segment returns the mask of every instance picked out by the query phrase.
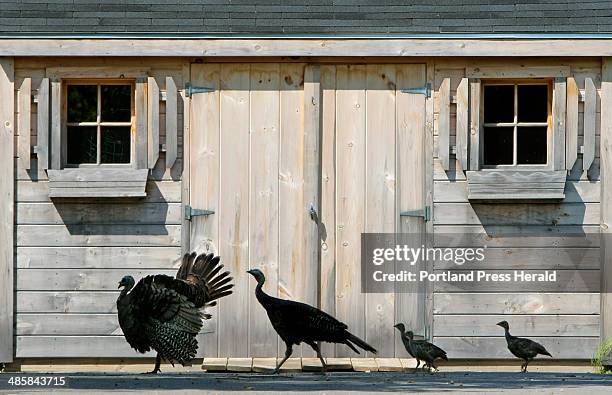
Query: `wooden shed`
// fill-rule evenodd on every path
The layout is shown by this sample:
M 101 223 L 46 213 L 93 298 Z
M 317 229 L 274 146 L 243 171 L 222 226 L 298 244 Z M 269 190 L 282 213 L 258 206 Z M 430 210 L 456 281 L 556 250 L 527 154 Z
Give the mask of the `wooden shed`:
M 402 321 L 447 350 L 450 358 L 509 358 L 502 332 L 495 322 L 510 320 L 514 334 L 540 339 L 557 359 L 590 359 L 602 338 L 612 338 L 612 246 L 574 244 L 574 236 L 612 233 L 612 33 L 612 15 L 600 7 L 610 2 L 491 5 L 488 1 L 439 1 L 430 6 L 421 2 L 361 1 L 355 11 L 350 1 L 200 2 L 185 6 L 145 1 L 95 5 L 72 1 L 43 1 L 44 11 L 28 10 L 28 3 L 3 3 L 0 21 L 0 304 L 0 362 L 38 358 L 138 358 L 124 340 L 116 318 L 117 283 L 123 275 L 174 274 L 184 251 L 215 251 L 235 278 L 235 294 L 222 300 L 200 336 L 200 357 L 269 357 L 285 351 L 253 293 L 255 283 L 244 271 L 256 266 L 266 272 L 268 293 L 316 305 L 347 323 L 354 333 L 376 346 L 383 358 L 407 355 L 393 325 Z M 491 238 L 491 269 L 578 269 L 600 292 L 528 292 L 518 289 L 461 291 L 441 284 L 422 294 L 365 294 L 360 291 L 360 245 L 363 232 L 442 234 L 481 234 Z M 348 348 L 325 345 L 325 356 L 352 356 Z M 534 242 L 533 234 L 549 236 L 550 245 Z M 572 247 L 575 255 L 559 253 L 558 246 Z

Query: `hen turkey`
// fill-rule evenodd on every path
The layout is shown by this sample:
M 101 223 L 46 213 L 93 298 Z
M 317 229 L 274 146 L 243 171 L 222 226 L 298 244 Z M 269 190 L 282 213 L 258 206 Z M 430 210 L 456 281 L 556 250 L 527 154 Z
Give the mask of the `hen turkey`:
M 154 370 L 149 373 L 159 373 L 162 358 L 172 364 L 177 363 L 184 365 L 195 357 L 198 346 L 196 336 L 202 327 L 202 319 L 209 319 L 210 315 L 203 313 L 203 308 L 215 306 L 216 300 L 232 293 L 231 277 L 229 271 L 221 272 L 222 267 L 219 256 L 192 253 L 184 255 L 181 265 L 175 277 L 161 274 L 145 276 L 136 285 L 133 276 L 124 276 L 119 283 L 119 288 L 123 288 L 117 300 L 118 320 L 126 340 L 132 348 L 141 353 L 155 350 L 157 354 Z

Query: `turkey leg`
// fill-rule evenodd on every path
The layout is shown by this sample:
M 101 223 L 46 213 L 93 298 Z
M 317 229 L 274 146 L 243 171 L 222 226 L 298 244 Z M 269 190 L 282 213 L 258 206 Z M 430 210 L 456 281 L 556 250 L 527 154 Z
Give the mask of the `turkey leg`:
M 327 368 L 326 364 L 323 358 L 321 353 L 320 348 L 317 343 L 313 342 L 307 344 L 316 352 L 317 356 L 320 360 L 322 364 L 322 372 L 326 374 Z
M 281 367 L 284 363 L 292 354 L 292 345 L 290 344 L 286 344 L 286 350 L 284 359 L 281 361 L 273 372 L 273 374 L 278 374 Z
M 161 357 L 159 353 L 157 353 L 156 361 L 155 366 L 153 370 L 149 372 L 144 373 L 147 374 L 156 374 L 160 372 L 161 372 L 160 367 L 161 361 Z

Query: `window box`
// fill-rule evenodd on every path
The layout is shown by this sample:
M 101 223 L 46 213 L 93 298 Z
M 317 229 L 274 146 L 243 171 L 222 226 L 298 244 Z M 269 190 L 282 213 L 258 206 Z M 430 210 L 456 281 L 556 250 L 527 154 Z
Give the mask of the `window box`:
M 562 200 L 565 196 L 564 192 L 567 173 L 565 170 L 556 171 L 548 170 L 505 170 L 493 170 L 471 171 L 466 172 L 468 188 L 468 199 L 473 200 L 530 200 L 553 199 Z
M 98 168 L 71 168 L 73 169 L 53 170 L 48 170 L 49 184 L 49 197 L 54 198 L 91 198 L 146 197 L 145 189 L 148 173 L 148 169 L 116 168 L 112 169 L 106 168 L 102 169 Z

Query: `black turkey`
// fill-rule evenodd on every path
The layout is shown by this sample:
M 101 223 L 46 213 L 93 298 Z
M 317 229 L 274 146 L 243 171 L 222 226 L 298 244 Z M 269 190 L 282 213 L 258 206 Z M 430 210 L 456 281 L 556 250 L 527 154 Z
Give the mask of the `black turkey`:
M 219 264 L 220 259 L 212 254 L 196 256 L 196 253 L 185 254 L 175 278 L 163 274 L 145 276 L 135 285 L 135 279 L 130 276 L 123 277 L 118 286 L 123 288 L 117 300 L 118 320 L 127 341 L 131 347 L 141 353 L 153 350 L 157 351 L 155 367 L 150 373 L 154 374 L 160 372 L 161 359 L 174 363 L 186 364 L 195 357 L 198 346 L 196 337 L 203 324 L 201 320 L 211 318 L 202 312 L 203 308 L 214 306 L 217 299 L 229 295 L 233 286 L 229 272 L 220 272 L 224 265 Z
M 377 353 L 376 349 L 349 332 L 347 325 L 339 321 L 330 315 L 312 306 L 298 302 L 276 298 L 266 294 L 262 289 L 265 279 L 264 274 L 258 269 L 247 270 L 257 281 L 257 286 L 255 291 L 257 299 L 265 309 L 273 327 L 286 345 L 285 357 L 277 366 L 273 373 L 278 373 L 281 366 L 291 356 L 293 345 L 298 345 L 303 342 L 309 345 L 316 353 L 322 364 L 322 370 L 326 372 L 326 365 L 317 342 L 321 341 L 325 342 L 345 344 L 354 351 L 359 354 L 356 346 L 373 353 Z
M 509 325 L 507 321 L 501 321 L 495 325 L 503 327 L 505 332 L 505 337 L 507 342 L 507 346 L 510 352 L 517 357 L 525 361 L 521 366 L 521 372 L 526 373 L 529 362 L 539 354 L 553 357 L 545 348 L 545 347 L 538 343 L 529 339 L 512 336 L 509 332 Z
M 433 368 L 436 372 L 438 370 L 435 364 L 435 359 L 449 360 L 445 351 L 439 347 L 431 343 L 424 340 L 414 340 L 414 335 L 412 331 L 404 332 L 404 324 L 399 324 L 394 327 L 399 329 L 402 334 L 402 340 L 407 339 L 404 343 L 407 351 L 412 356 L 418 361 L 414 371 L 416 372 L 421 362 L 421 360 L 425 362 L 423 368 L 427 367 L 429 369 Z

